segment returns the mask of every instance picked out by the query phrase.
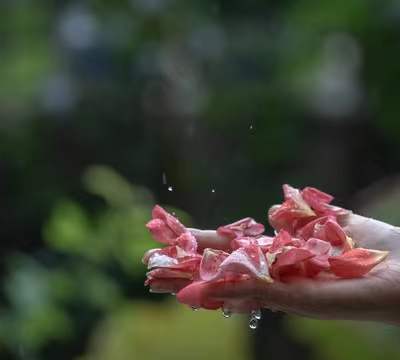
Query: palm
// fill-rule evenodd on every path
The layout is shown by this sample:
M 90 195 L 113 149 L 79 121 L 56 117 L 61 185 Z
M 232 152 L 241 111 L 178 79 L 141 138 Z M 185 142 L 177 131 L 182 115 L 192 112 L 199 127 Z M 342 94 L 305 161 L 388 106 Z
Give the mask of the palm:
M 222 299 L 228 299 L 233 297 L 258 299 L 267 308 L 307 316 L 331 319 L 331 318 L 346 319 L 371 320 L 400 323 L 400 313 L 398 309 L 400 301 L 400 229 L 385 223 L 357 215 L 351 215 L 341 220 L 348 235 L 352 237 L 358 247 L 362 247 L 390 252 L 386 260 L 363 278 L 326 281 L 327 280 L 303 280 L 285 284 L 278 282 L 270 285 L 254 280 L 237 284 L 227 284 L 221 288 L 205 287 L 204 291 L 211 297 Z M 213 232 L 198 232 L 196 234 L 200 240 L 201 245 L 223 248 L 228 244 Z

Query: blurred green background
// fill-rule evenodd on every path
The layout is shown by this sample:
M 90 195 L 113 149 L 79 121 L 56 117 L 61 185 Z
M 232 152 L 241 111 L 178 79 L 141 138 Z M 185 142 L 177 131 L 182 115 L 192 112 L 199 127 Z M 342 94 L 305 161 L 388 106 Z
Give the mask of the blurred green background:
M 260 329 L 250 332 L 245 318 L 239 315 L 226 321 L 218 312 L 196 312 L 177 304 L 173 297 L 149 294 L 143 286 L 145 270 L 139 260 L 146 249 L 155 246 L 144 227 L 156 202 L 177 213 L 187 225 L 210 229 L 249 215 L 265 223 L 267 208 L 281 198 L 280 184 L 287 182 L 295 186 L 313 185 L 336 195 L 338 204 L 400 225 L 399 202 L 400 135 L 399 108 L 400 88 L 400 5 L 399 1 L 349 0 L 299 0 L 295 1 L 241 0 L 1 0 L 0 13 L 0 359 L 46 360 L 217 359 L 242 360 L 274 358 L 304 360 L 399 359 L 399 329 L 382 325 L 341 322 L 322 322 L 265 313 Z

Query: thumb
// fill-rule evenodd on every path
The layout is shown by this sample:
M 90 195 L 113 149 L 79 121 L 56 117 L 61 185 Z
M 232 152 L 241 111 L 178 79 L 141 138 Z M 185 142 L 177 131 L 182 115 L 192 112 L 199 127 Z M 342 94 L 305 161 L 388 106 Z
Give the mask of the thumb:
M 230 239 L 222 236 L 218 235 L 217 231 L 213 230 L 202 230 L 196 229 L 190 228 L 192 229 L 188 229 L 196 239 L 200 248 L 202 249 L 206 248 L 210 248 L 222 250 L 228 250 L 230 247 Z

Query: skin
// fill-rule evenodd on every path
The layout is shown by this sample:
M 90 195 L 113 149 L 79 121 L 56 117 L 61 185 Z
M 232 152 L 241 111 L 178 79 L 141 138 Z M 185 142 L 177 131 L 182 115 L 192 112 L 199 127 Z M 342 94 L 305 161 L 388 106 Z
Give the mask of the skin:
M 400 325 L 400 228 L 372 219 L 353 214 L 350 214 L 339 220 L 348 235 L 352 237 L 358 247 L 381 250 L 390 252 L 385 260 L 364 277 L 355 279 L 309 279 L 297 279 L 284 283 L 276 281 L 270 285 L 258 280 L 250 280 L 241 282 L 220 284 L 216 286 L 209 284 L 203 288 L 204 294 L 211 299 L 224 300 L 235 298 L 259 301 L 267 309 L 314 318 L 377 321 Z M 215 231 L 190 229 L 197 239 L 201 248 L 210 247 L 220 249 L 227 249 L 230 241 L 219 236 Z M 182 287 L 189 283 L 182 283 L 169 290 L 168 285 L 161 281 L 152 285 L 153 290 L 161 289 L 177 292 Z

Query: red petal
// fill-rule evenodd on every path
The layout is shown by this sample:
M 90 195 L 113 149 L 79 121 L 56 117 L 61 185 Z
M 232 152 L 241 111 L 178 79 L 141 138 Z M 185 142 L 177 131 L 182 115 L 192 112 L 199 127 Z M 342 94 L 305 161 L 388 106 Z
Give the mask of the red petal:
M 172 244 L 176 238 L 176 234 L 165 224 L 165 222 L 159 219 L 154 219 L 149 222 L 146 226 L 151 233 L 152 235 L 155 240 L 161 243 L 168 244 Z
M 271 271 L 273 278 L 279 279 L 283 280 L 284 277 L 289 276 L 304 276 L 304 261 L 316 256 L 308 250 L 300 248 L 291 248 L 278 255 L 276 260 L 271 267 Z
M 280 230 L 280 231 L 276 237 L 274 238 L 273 243 L 269 251 L 272 253 L 280 250 L 285 246 L 290 245 L 292 242 L 292 237 L 288 232 L 284 230 Z
M 322 203 L 323 204 L 330 204 L 334 198 L 334 197 L 315 188 L 311 187 L 306 187 L 301 191 L 302 196 L 307 203 L 313 208 L 318 210 Z
M 153 219 L 159 219 L 163 221 L 172 231 L 176 235 L 178 235 L 174 237 L 181 235 L 185 232 L 186 232 L 186 228 L 180 223 L 178 219 L 170 214 L 157 204 L 153 209 L 152 213 Z
M 339 256 L 329 258 L 331 270 L 336 276 L 344 278 L 355 278 L 360 277 L 368 273 L 371 269 L 384 260 L 388 253 L 389 252 L 382 251 L 359 248 L 349 251 Z
M 181 235 L 175 240 L 175 244 L 185 251 L 190 254 L 196 254 L 197 250 L 197 241 L 195 237 L 189 232 L 185 232 L 185 233 Z
M 214 250 L 208 248 L 204 250 L 202 259 L 200 265 L 200 278 L 203 280 L 208 281 L 213 279 L 217 277 L 220 272 L 220 266 L 223 261 L 230 255 L 222 250 Z
M 251 236 L 253 237 L 258 236 L 264 233 L 265 229 L 264 225 L 257 223 L 254 219 L 250 218 L 245 218 L 229 225 L 222 226 L 217 229 L 218 234 L 221 236 L 227 237 L 231 239 L 234 239 L 238 237 L 242 237 Z
M 328 262 L 329 255 L 320 255 L 305 261 L 304 263 L 305 273 L 307 277 L 313 277 L 317 276 L 320 272 L 329 270 L 330 266 L 329 261 Z
M 199 282 L 195 282 L 182 289 L 177 295 L 176 297 L 179 302 L 193 307 L 200 308 L 204 308 L 214 310 L 219 308 L 223 306 L 223 302 L 216 301 L 214 300 L 210 300 L 206 295 L 205 288 L 209 283 L 202 281 Z M 218 283 L 215 283 L 215 286 L 218 286 Z
M 346 241 L 346 234 L 342 228 L 337 222 L 330 220 L 328 220 L 325 225 L 325 239 L 331 243 L 332 245 L 337 246 L 343 245 Z
M 256 245 L 251 245 L 246 247 L 238 249 L 230 254 L 223 262 L 220 266 L 223 273 L 228 272 L 243 274 L 248 274 L 260 279 L 269 281 L 270 279 L 267 262 L 265 257 L 260 248 Z
M 330 243 L 323 240 L 318 239 L 314 238 L 310 238 L 306 243 L 304 247 L 304 249 L 308 250 L 315 255 L 324 255 L 328 254 L 331 250 L 331 245 Z

